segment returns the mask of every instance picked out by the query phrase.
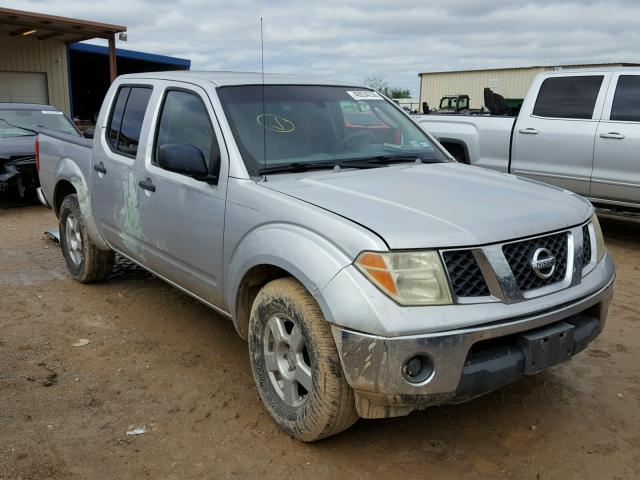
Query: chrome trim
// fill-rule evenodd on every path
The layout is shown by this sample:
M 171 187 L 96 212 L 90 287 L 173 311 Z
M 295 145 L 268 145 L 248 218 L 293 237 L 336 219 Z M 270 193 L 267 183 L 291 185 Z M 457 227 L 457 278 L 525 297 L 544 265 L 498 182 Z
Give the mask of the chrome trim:
M 591 256 L 590 260 L 588 264 L 583 266 L 581 274 L 582 278 L 583 277 L 592 271 L 596 267 L 597 263 L 596 259 L 597 259 L 595 232 L 592 222 L 589 222 L 588 227 L 590 245 L 591 247 Z
M 502 250 L 502 244 L 497 244 L 486 247 L 483 249 L 494 275 L 497 282 L 501 290 L 501 298 L 504 303 L 511 303 L 523 300 L 519 287 L 508 262 Z
M 454 295 L 456 303 L 461 304 L 486 303 L 492 302 L 515 303 L 553 293 L 579 284 L 583 276 L 582 255 L 583 246 L 582 227 L 589 222 L 584 222 L 578 226 L 555 232 L 478 247 L 447 249 L 440 250 L 441 259 L 448 278 L 448 272 L 443 253 L 451 251 L 467 250 L 471 251 L 479 267 L 490 292 L 490 296 L 474 297 L 458 297 Z M 559 234 L 565 234 L 567 247 L 567 261 L 565 276 L 561 281 L 535 289 L 523 292 L 520 288 L 503 251 L 503 246 L 511 244 L 529 241 Z M 590 227 L 592 246 L 594 245 L 593 227 Z M 589 265 L 589 271 L 596 267 L 594 262 L 593 266 Z M 595 258 L 592 248 L 592 261 Z
M 638 187 L 640 186 L 636 183 L 623 182 L 607 180 L 595 178 L 591 178 L 591 182 L 596 183 L 610 185 L 629 187 Z
M 476 249 L 460 248 L 458 249 L 451 249 L 441 250 L 438 252 L 442 266 L 448 282 L 448 286 L 454 303 L 461 304 L 470 304 L 491 303 L 501 300 L 490 287 L 490 295 L 486 296 L 458 296 L 454 291 L 453 285 L 447 264 L 445 260 L 444 253 L 448 251 L 471 251 L 477 263 L 486 282 L 487 274 L 491 273 L 490 266 L 488 272 L 486 273 L 482 270 L 481 259 L 477 258 L 483 256 L 483 253 L 481 249 Z
M 635 208 L 637 209 L 640 205 L 637 203 L 619 201 L 608 199 L 592 197 L 585 197 L 593 204 L 603 204 L 622 207 Z M 602 213 L 598 211 L 598 207 L 596 205 L 596 212 L 599 216 Z M 601 212 L 606 214 L 608 212 Z
M 567 264 L 564 279 L 558 282 L 535 289 L 524 292 L 522 292 L 522 298 L 526 300 L 555 292 L 569 287 L 575 285 L 575 279 L 580 280 L 581 276 L 575 278 L 575 269 L 580 262 L 575 262 L 576 253 L 577 249 L 575 245 L 574 237 L 576 236 L 574 229 L 572 231 L 568 231 L 566 240 L 567 244 Z M 542 237 L 533 237 L 537 239 Z M 579 252 L 582 251 L 580 246 Z
M 518 169 L 512 172 L 513 174 L 518 175 L 522 174 L 531 176 L 555 178 L 583 181 L 589 181 L 591 177 L 579 177 L 575 176 L 565 175 L 546 173 L 542 173 L 538 171 L 533 171 Z

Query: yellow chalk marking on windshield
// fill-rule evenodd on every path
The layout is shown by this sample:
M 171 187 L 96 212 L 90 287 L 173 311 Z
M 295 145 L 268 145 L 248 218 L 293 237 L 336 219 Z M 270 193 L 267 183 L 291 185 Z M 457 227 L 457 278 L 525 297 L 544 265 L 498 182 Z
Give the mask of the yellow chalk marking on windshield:
M 289 120 L 285 118 L 272 114 L 262 114 L 256 117 L 257 123 L 267 130 L 277 133 L 287 133 L 291 132 L 295 130 L 295 125 Z

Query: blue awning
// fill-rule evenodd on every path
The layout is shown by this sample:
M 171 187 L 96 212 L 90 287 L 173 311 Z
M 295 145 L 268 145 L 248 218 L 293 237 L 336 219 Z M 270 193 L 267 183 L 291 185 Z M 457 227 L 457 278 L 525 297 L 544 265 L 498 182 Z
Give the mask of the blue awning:
M 116 57 L 163 64 L 177 66 L 189 70 L 191 65 L 191 60 L 175 57 L 128 50 L 117 48 L 116 51 Z M 108 48 L 103 46 L 84 43 L 73 43 L 68 46 L 70 51 L 90 53 L 108 56 Z

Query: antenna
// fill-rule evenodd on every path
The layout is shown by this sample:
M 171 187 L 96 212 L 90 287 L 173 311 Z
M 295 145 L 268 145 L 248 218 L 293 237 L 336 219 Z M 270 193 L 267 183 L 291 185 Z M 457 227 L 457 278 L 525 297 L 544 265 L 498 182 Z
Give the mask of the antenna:
M 267 165 L 266 137 L 266 126 L 265 97 L 265 88 L 264 65 L 264 47 L 263 24 L 263 19 L 264 18 L 260 17 L 260 28 L 261 50 L 261 66 L 262 88 L 262 120 L 263 139 L 264 181 L 267 182 L 267 171 L 266 173 Z

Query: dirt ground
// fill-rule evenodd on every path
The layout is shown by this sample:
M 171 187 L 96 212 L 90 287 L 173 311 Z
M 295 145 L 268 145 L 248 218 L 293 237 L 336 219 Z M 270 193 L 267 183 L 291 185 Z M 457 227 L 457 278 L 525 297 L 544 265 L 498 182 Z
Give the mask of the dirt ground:
M 640 224 L 603 220 L 603 228 L 618 269 L 615 297 L 606 329 L 598 340 L 571 361 L 467 404 L 433 408 L 398 419 L 361 421 L 341 435 L 313 444 L 302 444 L 279 431 L 263 408 L 252 380 L 246 345 L 235 333 L 232 324 L 184 294 L 139 269 L 123 266 L 106 284 L 82 285 L 68 277 L 58 245 L 43 237 L 43 230 L 56 224 L 54 213 L 40 206 L 0 209 L 0 479 L 160 478 L 165 479 L 212 478 L 358 478 L 422 478 L 625 479 L 640 478 Z M 146 427 L 145 434 L 130 437 L 125 433 L 133 427 Z M 90 341 L 86 346 L 71 346 L 82 338 Z

